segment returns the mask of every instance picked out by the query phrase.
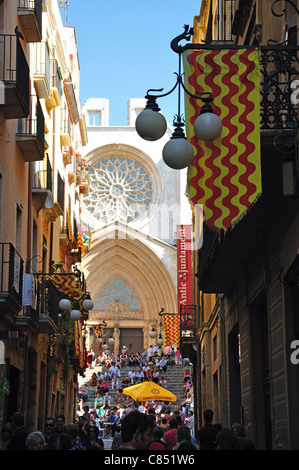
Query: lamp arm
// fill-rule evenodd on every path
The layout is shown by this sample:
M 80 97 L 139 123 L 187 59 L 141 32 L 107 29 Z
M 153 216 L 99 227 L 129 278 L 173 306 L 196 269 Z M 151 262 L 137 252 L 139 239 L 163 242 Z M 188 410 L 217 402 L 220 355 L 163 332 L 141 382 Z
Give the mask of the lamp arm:
M 168 92 L 163 94 L 157 95 L 150 94 L 150 92 L 159 92 L 163 91 L 163 88 L 159 89 L 149 89 L 146 94 L 145 99 L 155 99 L 167 96 L 169 95 L 175 90 L 179 83 L 179 78 L 177 78 L 177 80 L 173 88 Z M 175 74 L 178 76 L 178 75 L 176 72 Z
M 271 7 L 271 11 L 274 16 L 279 17 L 283 16 L 284 15 L 286 11 L 284 7 L 284 10 L 283 8 L 281 13 L 278 13 L 274 11 L 274 6 L 278 3 L 282 1 L 283 0 L 275 0 L 272 5 Z M 287 3 L 292 6 L 295 10 L 298 16 L 299 16 L 299 11 L 297 7 L 294 3 L 293 1 L 289 0 L 284 0 L 285 3 Z
M 194 32 L 193 28 L 190 28 L 189 30 L 189 25 L 184 25 L 184 32 L 180 35 L 174 38 L 171 42 L 171 49 L 175 52 L 179 54 L 181 54 L 183 50 L 183 47 L 179 45 L 179 42 L 182 40 L 190 41 L 190 39 Z

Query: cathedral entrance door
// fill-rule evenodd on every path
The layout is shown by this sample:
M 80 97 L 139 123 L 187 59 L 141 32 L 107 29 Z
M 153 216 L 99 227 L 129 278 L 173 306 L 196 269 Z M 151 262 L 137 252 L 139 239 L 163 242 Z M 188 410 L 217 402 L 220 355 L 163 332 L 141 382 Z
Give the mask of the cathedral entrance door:
M 124 345 L 125 347 L 126 345 L 127 349 L 128 357 L 131 353 L 135 354 L 137 352 L 142 353 L 143 349 L 143 332 L 141 328 L 121 328 L 120 331 L 120 353 Z

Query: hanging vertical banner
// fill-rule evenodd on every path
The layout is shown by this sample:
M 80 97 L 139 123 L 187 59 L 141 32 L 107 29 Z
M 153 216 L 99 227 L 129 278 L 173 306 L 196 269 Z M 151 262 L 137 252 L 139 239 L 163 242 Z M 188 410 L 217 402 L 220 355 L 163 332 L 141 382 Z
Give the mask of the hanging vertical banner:
M 99 343 L 98 350 L 101 357 L 103 351 L 102 346 L 103 342 L 102 329 L 101 327 L 95 326 L 93 328 L 97 336 L 98 339 L 99 337 L 102 341 L 102 342 Z
M 80 354 L 80 337 L 79 322 L 77 321 L 75 321 L 74 325 L 75 347 L 75 356 L 79 356 Z
M 187 182 L 187 195 L 194 204 L 203 204 L 205 222 L 215 230 L 227 229 L 234 226 L 258 199 L 262 192 L 261 181 L 260 148 L 260 69 L 259 52 L 258 48 L 235 49 L 217 49 L 186 51 L 183 55 L 185 85 L 192 94 L 196 92 L 210 92 L 214 100 L 212 104 L 213 110 L 221 119 L 223 126 L 221 136 L 211 142 L 205 142 L 198 139 L 194 132 L 194 123 L 196 118 L 200 113 L 203 104 L 200 99 L 196 99 L 186 94 L 185 108 L 187 137 L 194 149 L 194 159 L 188 169 Z
M 67 235 L 68 237 L 71 242 L 75 241 L 74 240 L 73 230 L 71 220 L 70 214 L 68 210 L 67 211 L 66 227 Z
M 178 225 L 177 228 L 177 285 L 178 307 L 178 313 L 182 312 L 181 311 L 181 306 L 192 305 L 193 303 L 193 293 L 192 270 L 192 225 Z
M 77 287 L 77 276 L 74 274 L 70 274 L 66 275 L 49 275 L 48 277 L 55 287 L 65 295 L 73 299 L 78 300 L 81 308 L 81 305 L 86 296 L 86 293 Z
M 164 325 L 164 346 L 170 346 L 175 345 L 178 349 L 180 346 L 180 315 L 178 314 L 165 314 L 163 315 Z
M 77 237 L 77 245 L 79 249 L 79 247 L 83 248 L 83 231 L 80 223 L 78 221 L 77 224 L 77 228 L 78 232 Z

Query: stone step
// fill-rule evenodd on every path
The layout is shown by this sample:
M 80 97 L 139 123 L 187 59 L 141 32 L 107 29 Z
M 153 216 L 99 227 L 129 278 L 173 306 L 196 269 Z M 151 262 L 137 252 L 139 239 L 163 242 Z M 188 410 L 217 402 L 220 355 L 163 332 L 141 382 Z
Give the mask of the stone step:
M 178 405 L 183 401 L 184 397 L 184 373 L 188 366 L 179 364 L 169 365 L 166 372 L 164 371 L 159 371 L 159 379 L 162 375 L 165 379 L 167 384 L 167 389 L 169 390 L 177 396 L 177 402 L 172 403 Z M 90 381 L 93 373 L 99 371 L 104 372 L 106 368 L 102 365 L 97 365 L 93 368 L 86 369 L 84 376 L 79 378 L 79 386 L 85 383 L 88 387 L 89 395 L 89 399 L 86 403 L 90 408 L 94 408 L 96 395 L 95 394 L 96 387 L 90 387 Z M 138 367 L 133 367 L 126 365 L 120 369 L 120 380 L 127 376 L 130 370 L 137 370 Z M 113 390 L 110 385 L 109 390 L 109 394 L 111 397 L 111 406 L 117 405 L 117 399 L 116 390 Z M 108 380 L 109 386 L 111 382 Z

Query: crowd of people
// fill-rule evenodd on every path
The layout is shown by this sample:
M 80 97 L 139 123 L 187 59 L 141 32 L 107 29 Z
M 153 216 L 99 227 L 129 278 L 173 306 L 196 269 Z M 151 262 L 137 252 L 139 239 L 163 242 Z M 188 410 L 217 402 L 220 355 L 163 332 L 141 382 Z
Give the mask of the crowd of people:
M 111 410 L 111 399 L 110 390 L 116 390 L 117 406 L 120 408 L 127 408 L 131 406 L 133 402 L 131 398 L 123 393 L 124 388 L 150 380 L 167 389 L 168 387 L 166 378 L 167 368 L 179 364 L 186 364 L 186 369 L 184 372 L 184 399 L 180 406 L 186 408 L 186 414 L 193 406 L 193 395 L 192 374 L 189 367 L 190 363 L 188 358 L 183 359 L 178 348 L 171 347 L 167 346 L 163 349 L 155 345 L 151 345 L 148 350 L 144 349 L 142 353 L 138 353 L 128 355 L 126 346 L 123 346 L 120 357 L 107 350 L 97 358 L 91 349 L 87 354 L 89 367 L 93 369 L 97 363 L 102 366 L 101 370 L 93 373 L 90 381 L 90 385 L 95 392 L 94 412 L 99 418 L 108 417 Z M 78 399 L 81 404 L 80 408 L 82 413 L 84 404 L 92 398 L 89 395 L 88 383 L 86 382 L 80 388 L 78 392 Z M 130 369 L 124 376 L 122 373 L 122 368 L 127 365 Z
M 177 349 L 168 347 L 161 350 L 156 345 L 140 353 L 127 355 L 125 346 L 119 358 L 108 351 L 96 359 L 92 349 L 89 353 L 88 366 L 92 368 L 98 363 L 102 365 L 101 370 L 92 374 L 90 385 L 96 389 L 94 408 L 85 403 L 90 400 L 87 383 L 83 384 L 78 393 L 78 402 L 77 419 L 72 423 L 66 423 L 63 415 L 46 418 L 44 429 L 30 433 L 24 424 L 24 417 L 22 413 L 14 413 L 9 421 L 2 426 L 0 440 L 0 450 L 105 450 L 104 438 L 111 435 L 110 444 L 112 450 L 130 449 L 135 450 L 175 450 L 254 449 L 252 443 L 245 438 L 244 430 L 240 424 L 235 423 L 231 429 L 222 429 L 220 425 L 212 424 L 213 413 L 210 409 L 204 412 L 204 425 L 196 432 L 194 424 L 192 375 L 189 360 L 183 359 Z M 161 386 L 167 388 L 166 369 L 178 363 L 187 365 L 184 374 L 184 399 L 180 404 L 155 400 L 144 402 L 137 402 L 123 392 L 123 388 L 148 380 L 152 380 Z M 111 405 L 110 389 L 116 389 L 117 404 Z M 130 372 L 122 377 L 121 370 L 125 364 L 130 366 Z
M 112 443 L 111 450 L 134 450 L 163 451 L 178 450 L 183 451 L 212 450 L 255 450 L 254 445 L 250 440 L 246 439 L 244 429 L 240 423 L 234 423 L 231 429 L 221 427 L 221 425 L 213 424 L 213 410 L 204 410 L 204 425 L 194 434 L 194 423 L 193 412 L 189 411 L 187 416 L 179 409 L 161 408 L 160 413 L 148 403 L 148 406 L 126 409 L 120 417 L 118 407 L 114 407 L 116 428 Z M 55 419 L 50 417 L 46 419 L 44 430 L 31 432 L 25 427 L 23 413 L 15 412 L 1 430 L 0 443 L 0 450 L 106 450 L 97 425 L 93 422 L 87 406 L 85 411 L 74 423 L 66 424 L 64 415 L 60 415 Z

